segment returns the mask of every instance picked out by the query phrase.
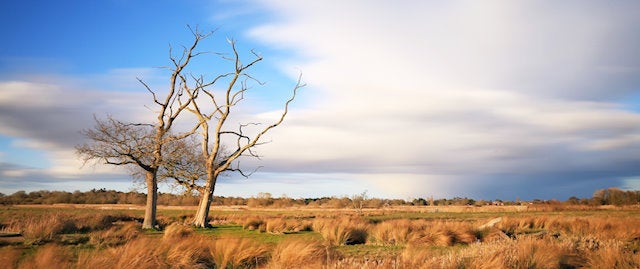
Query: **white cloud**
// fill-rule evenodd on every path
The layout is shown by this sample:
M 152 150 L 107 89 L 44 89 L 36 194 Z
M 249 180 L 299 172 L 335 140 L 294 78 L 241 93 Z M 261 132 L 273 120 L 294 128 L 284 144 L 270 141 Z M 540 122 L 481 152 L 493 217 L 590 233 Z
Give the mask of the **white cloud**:
M 619 101 L 637 92 L 640 85 L 640 55 L 635 52 L 640 45 L 638 3 L 631 1 L 614 4 L 591 1 L 442 1 L 405 1 L 401 2 L 371 1 L 300 2 L 263 0 L 256 2 L 277 20 L 251 29 L 248 35 L 269 45 L 295 52 L 291 57 L 280 59 L 281 67 L 290 75 L 301 69 L 307 83 L 282 126 L 270 132 L 265 141 L 274 141 L 260 147 L 262 170 L 245 184 L 264 187 L 265 191 L 282 189 L 307 194 L 309 189 L 353 194 L 368 189 L 372 195 L 403 198 L 429 194 L 439 197 L 474 195 L 478 198 L 500 198 L 500 193 L 526 191 L 533 195 L 572 195 L 589 194 L 597 187 L 622 184 L 622 179 L 640 176 L 640 115 Z M 0 134 L 21 138 L 19 146 L 46 151 L 52 162 L 49 172 L 64 178 L 78 177 L 92 170 L 81 170 L 71 148 L 82 139 L 76 131 L 92 126 L 91 113 L 146 120 L 150 112 L 142 104 L 151 105 L 149 97 L 133 78 L 140 76 L 159 89 L 163 84 L 156 69 L 114 69 L 106 73 L 75 78 L 53 77 L 23 78 L 0 82 Z M 245 108 L 250 109 L 233 122 L 249 122 L 261 108 L 248 97 Z M 303 177 L 308 181 L 303 189 L 290 181 Z M 258 120 L 273 118 L 276 112 L 257 115 Z M 98 167 L 95 173 L 108 175 L 108 170 Z M 122 91 L 98 90 L 98 86 Z
M 110 86 L 125 84 L 123 80 L 131 79 L 136 84 L 132 70 L 115 70 L 107 74 L 73 78 L 62 76 L 25 76 L 18 80 L 0 81 L 0 119 L 3 123 L 0 127 L 0 135 L 11 138 L 9 144 L 12 149 L 4 154 L 3 162 L 10 166 L 2 166 L 4 184 L 9 184 L 10 178 L 23 178 L 20 182 L 31 182 L 38 186 L 45 182 L 53 184 L 62 180 L 87 180 L 93 177 L 101 178 L 128 177 L 123 169 L 98 165 L 94 166 L 90 165 L 83 166 L 82 161 L 76 156 L 74 147 L 84 141 L 80 131 L 94 126 L 93 114 L 98 118 L 110 115 L 125 120 L 147 122 L 149 110 L 143 106 L 149 101 L 148 94 L 143 91 L 134 92 L 114 91 Z M 19 161 L 11 157 L 22 149 L 28 149 L 28 153 L 22 153 Z M 135 70 L 153 78 L 153 71 Z M 29 177 L 29 181 L 23 179 Z M 96 83 L 101 81 L 106 83 Z
M 633 11 L 639 8 L 629 1 L 617 6 L 596 2 L 564 3 L 537 1 L 458 1 L 434 2 L 414 1 L 399 3 L 364 1 L 301 3 L 286 1 L 259 1 L 269 10 L 279 15 L 280 21 L 256 27 L 250 31 L 250 35 L 268 44 L 296 51 L 299 55 L 287 60 L 300 67 L 310 87 L 300 93 L 317 102 L 307 108 L 293 111 L 284 126 L 273 133 L 274 143 L 264 146 L 265 167 L 278 171 L 348 172 L 380 184 L 398 195 L 409 192 L 410 187 L 397 188 L 397 182 L 376 179 L 395 176 L 416 189 L 448 189 L 442 182 L 454 180 L 481 190 L 476 183 L 491 184 L 517 177 L 523 187 L 542 175 L 574 175 L 563 179 L 569 182 L 580 182 L 600 177 L 602 184 L 617 184 L 615 173 L 603 175 L 604 171 L 616 171 L 620 174 L 640 174 L 640 169 L 631 165 L 638 160 L 640 114 L 625 110 L 625 105 L 616 103 L 620 98 L 636 92 L 640 83 L 640 58 L 631 44 L 639 44 L 640 37 L 628 35 L 637 31 L 640 19 Z M 472 193 L 475 189 L 459 187 L 460 193 Z M 593 172 L 585 176 L 582 171 Z

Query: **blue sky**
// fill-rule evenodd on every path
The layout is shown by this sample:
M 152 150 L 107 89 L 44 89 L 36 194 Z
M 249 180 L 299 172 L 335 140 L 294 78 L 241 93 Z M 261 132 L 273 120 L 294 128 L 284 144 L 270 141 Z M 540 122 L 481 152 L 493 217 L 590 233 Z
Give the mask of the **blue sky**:
M 208 50 L 227 51 L 226 38 L 235 38 L 246 56 L 253 48 L 266 58 L 252 73 L 268 84 L 252 93 L 239 118 L 265 120 L 279 109 L 301 71 L 307 83 L 285 124 L 266 139 L 273 142 L 259 148 L 264 159 L 244 164 L 265 167 L 249 179 L 230 177 L 222 180 L 216 194 L 250 196 L 262 191 L 298 197 L 353 195 L 368 189 L 371 196 L 401 198 L 466 196 L 477 199 L 565 199 L 572 195 L 588 197 L 595 189 L 609 187 L 640 188 L 640 53 L 640 5 L 635 1 L 602 2 L 598 1 L 406 1 L 397 4 L 385 1 L 319 1 L 311 2 L 276 0 L 236 1 L 110 1 L 6 1 L 0 4 L 0 98 L 0 193 L 11 193 L 18 190 L 67 190 L 99 188 L 126 190 L 141 187 L 133 183 L 125 170 L 101 166 L 82 166 L 72 148 L 83 141 L 78 131 L 92 126 L 92 115 L 111 115 L 133 121 L 148 121 L 150 97 L 134 79 L 139 76 L 161 90 L 167 74 L 157 67 L 167 65 L 169 44 L 176 48 L 191 41 L 187 24 L 217 31 L 203 46 Z M 215 73 L 219 68 L 200 61 L 192 70 L 197 73 Z

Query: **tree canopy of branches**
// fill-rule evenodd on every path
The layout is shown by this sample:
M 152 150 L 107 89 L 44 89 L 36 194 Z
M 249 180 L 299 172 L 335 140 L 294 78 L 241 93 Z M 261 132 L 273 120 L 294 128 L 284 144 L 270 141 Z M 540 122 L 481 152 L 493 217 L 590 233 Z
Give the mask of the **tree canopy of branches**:
M 185 138 L 193 134 L 198 129 L 198 124 L 192 130 L 177 134 L 171 131 L 176 120 L 198 95 L 199 88 L 191 89 L 185 79 L 186 67 L 190 64 L 192 59 L 203 53 L 194 51 L 200 42 L 212 33 L 204 34 L 190 28 L 195 40 L 189 47 L 184 47 L 180 55 L 175 55 L 170 47 L 170 67 L 166 67 L 171 71 L 168 87 L 164 96 L 141 79 L 137 79 L 151 95 L 155 106 L 156 119 L 150 123 L 125 123 L 109 117 L 105 120 L 96 119 L 96 127 L 82 132 L 91 141 L 76 147 L 77 154 L 86 162 L 94 161 L 112 165 L 125 165 L 134 166 L 144 171 L 147 188 L 147 198 L 144 221 L 142 226 L 147 229 L 156 227 L 156 214 L 158 183 L 158 173 L 169 158 L 165 154 L 167 145 Z
M 181 54 L 175 55 L 171 46 L 169 54 L 171 65 L 166 68 L 171 71 L 168 88 L 164 96 L 142 80 L 137 79 L 151 95 L 155 106 L 156 119 L 150 123 L 134 123 L 122 122 L 111 117 L 103 120 L 96 118 L 96 127 L 82 132 L 91 142 L 77 146 L 77 152 L 85 162 L 92 161 L 112 165 L 133 167 L 136 173 L 144 174 L 145 182 L 147 186 L 147 201 L 143 228 L 154 228 L 156 224 L 156 212 L 158 179 L 172 178 L 189 192 L 198 191 L 202 196 L 193 224 L 202 227 L 208 226 L 208 215 L 218 177 L 224 173 L 238 173 L 246 177 L 252 174 L 242 170 L 237 159 L 243 156 L 259 157 L 252 149 L 262 143 L 262 136 L 282 123 L 289 110 L 289 105 L 295 99 L 298 88 L 305 87 L 299 76 L 290 97 L 284 104 L 284 109 L 276 120 L 262 128 L 261 123 L 232 124 L 229 120 L 237 107 L 244 98 L 252 83 L 263 84 L 246 72 L 263 58 L 252 50 L 252 58 L 247 64 L 243 63 L 233 40 L 229 40 L 232 55 L 219 54 L 225 63 L 231 63 L 231 71 L 214 76 L 196 75 L 186 71 L 194 58 L 209 53 L 196 51 L 200 42 L 214 33 L 204 32 L 189 27 L 195 39 L 189 48 L 184 46 Z M 175 132 L 173 128 L 175 122 L 185 109 L 189 111 L 197 118 L 192 128 L 181 133 Z M 188 138 L 197 132 L 200 141 Z M 201 147 L 199 152 L 193 151 L 194 147 Z
M 249 83 L 253 82 L 259 84 L 263 84 L 249 74 L 248 70 L 263 59 L 260 55 L 252 51 L 253 59 L 244 64 L 233 40 L 229 40 L 231 51 L 231 57 L 223 56 L 223 59 L 228 60 L 232 66 L 231 72 L 221 74 L 208 81 L 201 77 L 196 80 L 196 90 L 201 90 L 204 101 L 194 98 L 198 92 L 186 91 L 193 100 L 187 109 L 199 119 L 199 124 L 202 154 L 206 172 L 206 181 L 203 189 L 203 193 L 193 224 L 199 227 L 208 227 L 208 216 L 217 180 L 222 173 L 229 172 L 236 172 L 246 177 L 251 174 L 242 170 L 237 161 L 240 156 L 259 157 L 252 149 L 260 144 L 262 136 L 272 129 L 280 125 L 283 121 L 288 112 L 290 103 L 295 99 L 297 90 L 304 86 L 299 75 L 297 82 L 293 88 L 291 97 L 284 104 L 284 109 L 276 121 L 260 129 L 261 123 L 247 123 L 234 126 L 229 122 L 234 110 L 241 102 L 250 88 Z M 224 90 L 220 91 L 211 90 L 219 84 L 224 84 Z M 229 151 L 223 150 L 225 141 L 232 141 L 227 144 Z M 254 128 L 253 133 L 245 130 L 250 128 Z M 186 76 L 180 78 L 186 81 Z M 206 107 L 213 107 L 208 111 Z

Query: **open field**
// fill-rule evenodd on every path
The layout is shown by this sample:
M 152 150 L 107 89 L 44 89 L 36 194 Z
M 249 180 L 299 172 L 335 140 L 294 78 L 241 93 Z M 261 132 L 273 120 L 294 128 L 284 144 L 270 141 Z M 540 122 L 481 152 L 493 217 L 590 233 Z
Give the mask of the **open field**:
M 28 205 L 0 207 L 0 263 L 7 268 L 640 268 L 640 208 L 633 206 L 624 207 L 544 206 L 435 206 L 390 207 L 363 210 L 298 207 L 271 209 L 249 208 L 245 206 L 215 207 L 211 213 L 213 229 L 194 229 L 182 224 L 194 215 L 195 207 L 160 206 L 158 214 L 162 229 L 157 231 L 140 231 L 139 222 L 143 214 L 142 207 L 134 205 Z

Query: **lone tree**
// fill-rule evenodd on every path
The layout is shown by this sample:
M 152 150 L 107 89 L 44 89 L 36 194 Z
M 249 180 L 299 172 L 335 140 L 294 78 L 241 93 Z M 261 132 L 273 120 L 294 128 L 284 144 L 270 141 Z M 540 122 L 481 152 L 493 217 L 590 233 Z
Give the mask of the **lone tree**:
M 138 80 L 152 96 L 155 107 L 156 119 L 150 123 L 125 123 L 109 117 L 105 120 L 96 119 L 96 126 L 92 129 L 81 131 L 90 141 L 76 147 L 76 152 L 85 162 L 94 161 L 117 166 L 134 166 L 137 171 L 143 171 L 147 188 L 147 196 L 144 220 L 142 227 L 146 229 L 156 228 L 156 215 L 158 180 L 158 175 L 164 165 L 171 160 L 181 159 L 175 154 L 170 154 L 169 145 L 185 138 L 193 134 L 198 130 L 199 124 L 195 125 L 192 129 L 181 133 L 172 132 L 176 120 L 187 107 L 191 105 L 198 96 L 200 83 L 192 88 L 186 78 L 186 68 L 194 58 L 204 53 L 194 51 L 200 42 L 210 36 L 212 32 L 202 33 L 189 27 L 195 39 L 190 47 L 184 47 L 180 55 L 174 55 L 170 47 L 169 56 L 172 65 L 166 68 L 171 71 L 168 88 L 164 97 L 142 80 Z
M 219 75 L 208 81 L 201 77 L 196 80 L 196 89 L 201 90 L 204 101 L 195 98 L 198 92 L 192 91 L 186 91 L 193 100 L 188 108 L 199 120 L 198 125 L 200 132 L 202 155 L 204 161 L 206 180 L 202 189 L 202 196 L 193 223 L 196 227 L 208 227 L 208 216 L 217 180 L 220 175 L 224 173 L 236 172 L 243 176 L 247 177 L 254 172 L 247 173 L 242 170 L 237 160 L 240 156 L 259 157 L 252 149 L 262 143 L 260 139 L 270 130 L 281 124 L 288 112 L 290 103 L 294 100 L 298 89 L 305 86 L 301 81 L 301 75 L 293 88 L 291 97 L 284 104 L 284 109 L 276 121 L 262 128 L 260 123 L 232 124 L 230 118 L 234 110 L 243 99 L 250 88 L 248 84 L 252 82 L 262 85 L 262 83 L 250 75 L 247 71 L 263 59 L 260 55 L 252 51 L 253 59 L 246 64 L 243 63 L 233 40 L 228 40 L 232 51 L 232 57 L 223 56 L 223 59 L 230 61 L 233 67 L 231 72 Z M 218 84 L 226 85 L 221 90 L 213 91 Z M 231 127 L 227 125 L 235 125 Z

